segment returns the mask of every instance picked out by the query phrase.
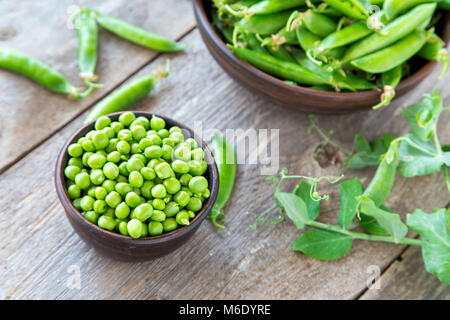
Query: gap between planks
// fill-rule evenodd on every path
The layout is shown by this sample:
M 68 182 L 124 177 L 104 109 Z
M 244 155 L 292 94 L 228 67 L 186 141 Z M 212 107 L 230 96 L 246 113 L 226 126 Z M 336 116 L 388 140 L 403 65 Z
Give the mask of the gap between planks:
M 133 71 L 109 90 L 107 91 L 101 96 L 88 105 L 78 113 L 74 115 L 71 119 L 59 126 L 39 142 L 31 146 L 25 150 L 16 157 L 12 159 L 5 165 L 0 169 L 0 175 L 5 172 L 29 153 L 36 149 L 46 141 L 69 125 L 71 122 L 80 116 L 87 110 L 96 104 L 126 82 L 131 78 L 138 73 L 143 69 L 158 59 L 165 52 L 159 52 L 154 56 Z M 178 38 L 174 39 L 178 42 L 183 40 L 187 36 L 193 32 L 198 26 L 194 25 L 183 32 Z

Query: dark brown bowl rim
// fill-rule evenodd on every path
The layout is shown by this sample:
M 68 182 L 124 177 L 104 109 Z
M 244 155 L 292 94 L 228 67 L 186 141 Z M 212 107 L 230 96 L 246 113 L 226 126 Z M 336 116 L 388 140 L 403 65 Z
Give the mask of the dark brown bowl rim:
M 60 151 L 56 162 L 55 177 L 55 184 L 58 197 L 64 208 L 69 213 L 84 227 L 89 228 L 95 233 L 99 235 L 104 234 L 112 237 L 119 241 L 126 242 L 127 244 L 139 246 L 145 245 L 158 244 L 179 238 L 188 233 L 194 230 L 200 225 L 210 212 L 217 198 L 219 182 L 219 177 L 216 163 L 211 151 L 205 141 L 198 136 L 194 131 L 185 125 L 168 117 L 148 112 L 128 110 L 105 115 L 114 121 L 124 112 L 132 111 L 137 116 L 143 116 L 150 117 L 154 115 L 162 118 L 172 126 L 178 126 L 182 129 L 187 130 L 191 136 L 199 143 L 200 142 L 205 153 L 205 157 L 208 164 L 208 169 L 211 179 L 211 194 L 207 202 L 188 226 L 184 226 L 168 233 L 156 236 L 150 236 L 137 239 L 107 230 L 103 229 L 89 221 L 75 208 L 67 194 L 65 186 L 64 168 L 66 163 L 62 163 L 68 146 L 84 134 L 93 129 L 95 120 L 85 124 L 70 136 Z
M 249 69 L 256 76 L 270 82 L 274 85 L 303 94 L 307 94 L 319 98 L 329 97 L 330 98 L 344 98 L 357 97 L 365 98 L 376 95 L 380 95 L 381 89 L 377 89 L 354 92 L 329 92 L 310 89 L 299 85 L 295 86 L 288 84 L 283 81 L 260 70 L 248 63 L 238 58 L 226 45 L 213 28 L 204 7 L 204 0 L 194 0 L 194 7 L 195 15 L 199 24 L 201 23 L 208 35 L 213 41 L 216 46 L 234 63 L 245 69 Z M 399 91 L 408 86 L 409 83 L 414 81 L 416 77 L 420 77 L 422 73 L 429 74 L 436 65 L 438 63 L 434 61 L 429 61 L 414 73 L 400 82 L 397 87 Z M 443 32 L 443 39 L 447 46 L 450 41 L 450 29 L 449 18 L 450 14 L 448 14 L 443 18 L 446 19 L 444 31 Z

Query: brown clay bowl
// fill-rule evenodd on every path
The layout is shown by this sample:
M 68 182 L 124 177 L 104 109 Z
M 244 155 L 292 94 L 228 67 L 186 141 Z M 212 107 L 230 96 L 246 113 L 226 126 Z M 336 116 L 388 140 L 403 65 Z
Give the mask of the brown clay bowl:
M 189 226 L 185 226 L 159 236 L 148 237 L 136 239 L 116 233 L 105 230 L 92 223 L 82 216 L 80 212 L 73 206 L 66 192 L 65 176 L 63 171 L 69 158 L 66 150 L 69 145 L 83 136 L 94 127 L 94 121 L 85 125 L 72 135 L 63 147 L 59 154 L 56 165 L 55 178 L 55 183 L 57 194 L 64 208 L 67 218 L 74 229 L 78 234 L 87 244 L 92 246 L 101 253 L 115 259 L 127 261 L 143 261 L 152 259 L 169 253 L 181 246 L 192 236 L 210 212 L 216 199 L 218 191 L 219 179 L 217 167 L 212 154 L 206 143 L 201 139 L 189 128 L 182 124 L 168 118 L 159 116 L 164 119 L 169 127 L 174 126 L 179 126 L 185 135 L 189 135 L 195 139 L 205 152 L 205 160 L 208 164 L 208 168 L 205 176 L 208 180 L 211 191 L 211 196 L 194 218 Z M 153 114 L 144 112 L 134 111 L 137 116 L 144 116 L 149 117 Z M 121 112 L 108 115 L 113 120 L 117 120 Z
M 235 80 L 257 95 L 272 103 L 304 112 L 328 114 L 343 114 L 366 110 L 379 103 L 381 91 L 374 90 L 351 93 L 325 92 L 312 90 L 307 88 L 291 85 L 261 71 L 235 56 L 215 31 L 210 22 L 211 0 L 194 0 L 194 12 L 201 35 L 209 51 L 221 67 Z M 427 62 L 418 58 L 413 64 L 416 68 L 410 76 L 401 81 L 396 90 L 397 98 L 411 90 L 427 77 L 436 66 L 437 62 Z M 436 29 L 442 38 L 448 43 L 450 39 L 450 14 L 447 10 Z

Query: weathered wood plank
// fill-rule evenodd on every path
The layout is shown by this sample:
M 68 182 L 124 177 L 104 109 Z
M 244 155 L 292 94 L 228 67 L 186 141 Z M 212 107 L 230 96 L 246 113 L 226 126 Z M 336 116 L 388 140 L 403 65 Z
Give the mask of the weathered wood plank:
M 420 247 L 411 247 L 402 255 L 400 260 L 395 261 L 389 268 L 387 272 L 360 298 L 364 300 L 384 299 L 401 300 L 411 299 L 424 300 L 438 300 L 436 299 L 446 300 L 450 300 L 450 286 L 440 283 L 438 279 L 432 275 L 427 273 L 424 266 Z
M 0 200 L 0 273 L 2 277 L 0 297 L 10 294 L 13 299 L 38 298 L 123 299 L 127 298 L 148 299 L 154 298 L 191 299 L 254 298 L 304 299 L 311 298 L 350 299 L 358 296 L 372 276 L 371 265 L 383 270 L 403 251 L 404 247 L 379 243 L 355 242 L 351 252 L 343 259 L 333 262 L 320 262 L 290 251 L 290 245 L 299 233 L 289 222 L 276 226 L 262 225 L 253 233 L 248 228 L 256 215 L 272 204 L 271 187 L 260 174 L 259 165 L 240 165 L 235 189 L 227 211 L 227 229 L 224 233 L 205 222 L 190 242 L 170 255 L 150 262 L 129 264 L 104 258 L 84 244 L 71 229 L 57 200 L 53 185 L 53 169 L 57 153 L 68 137 L 83 121 L 84 115 L 72 122 L 1 175 L 0 194 L 4 195 Z M 313 176 L 337 175 L 339 170 L 335 165 L 322 169 L 311 156 L 321 140 L 315 135 L 307 135 L 306 130 L 309 124 L 308 115 L 272 106 L 252 95 L 229 79 L 212 59 L 201 41 L 198 32 L 194 31 L 182 40 L 189 45 L 186 55 L 177 56 L 173 62 L 173 73 L 151 96 L 136 105 L 136 109 L 146 110 L 175 118 L 193 127 L 195 120 L 203 121 L 203 128 L 280 129 L 280 167 L 288 167 L 292 173 L 305 174 Z M 384 110 L 347 116 L 319 117 L 320 124 L 327 130 L 334 129 L 337 141 L 350 145 L 355 133 L 360 132 L 370 138 L 386 132 L 401 134 L 407 130 L 398 105 L 417 101 L 424 91 L 430 92 L 435 78 L 431 78 L 417 90 Z M 419 207 L 427 210 L 444 205 L 448 198 L 441 191 L 444 187 L 442 177 L 436 174 L 425 178 L 407 179 L 399 178 L 388 202 L 389 207 L 405 213 Z M 335 221 L 338 209 L 337 187 L 324 186 L 320 192 L 330 193 L 331 199 L 323 205 L 323 221 Z M 79 267 L 81 276 L 81 290 L 68 288 L 67 283 L 73 274 L 68 272 L 71 266 Z M 372 175 L 374 170 L 346 171 L 348 177 L 358 174 L 365 184 Z M 139 72 L 136 76 L 147 73 L 166 58 L 162 57 Z M 450 133 L 443 126 L 442 141 L 448 141 Z M 444 86 L 449 77 L 438 84 Z
M 64 96 L 52 93 L 24 78 L 7 71 L 0 70 L 0 91 L 3 93 L 0 98 L 0 112 L 9 116 L 0 118 L 0 148 L 4 151 L 0 161 L 0 172 L 7 166 L 15 161 L 65 125 L 84 110 L 154 58 L 158 53 L 127 42 L 100 28 L 99 37 L 99 54 L 97 72 L 105 86 L 87 98 L 80 101 L 71 101 Z M 0 45 L 22 51 L 46 63 L 62 73 L 77 87 L 83 84 L 78 78 L 77 53 L 77 39 L 75 30 L 70 27 L 69 18 L 74 6 L 73 1 L 37 1 L 28 0 L 24 1 L 1 1 L 0 6 Z M 191 0 L 155 0 L 150 2 L 143 0 L 130 2 L 122 0 L 97 2 L 89 1 L 76 1 L 79 6 L 88 6 L 124 19 L 146 29 L 173 39 L 178 39 L 194 27 L 195 23 L 191 7 Z

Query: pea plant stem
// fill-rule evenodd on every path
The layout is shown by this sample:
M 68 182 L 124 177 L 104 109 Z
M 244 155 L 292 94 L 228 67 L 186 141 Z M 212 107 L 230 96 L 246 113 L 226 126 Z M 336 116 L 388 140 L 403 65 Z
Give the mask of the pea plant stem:
M 329 231 L 331 231 L 346 235 L 353 239 L 357 239 L 371 241 L 387 242 L 399 244 L 404 244 L 417 246 L 421 246 L 421 241 L 417 239 L 407 238 L 399 239 L 395 239 L 390 236 L 385 236 L 373 235 L 362 233 L 350 231 L 342 228 L 336 225 L 331 225 L 315 221 L 308 221 L 304 223 L 310 226 Z
M 448 168 L 445 166 L 443 166 L 442 169 L 443 169 L 444 179 L 446 183 L 447 188 L 450 195 L 450 180 L 448 172 Z

